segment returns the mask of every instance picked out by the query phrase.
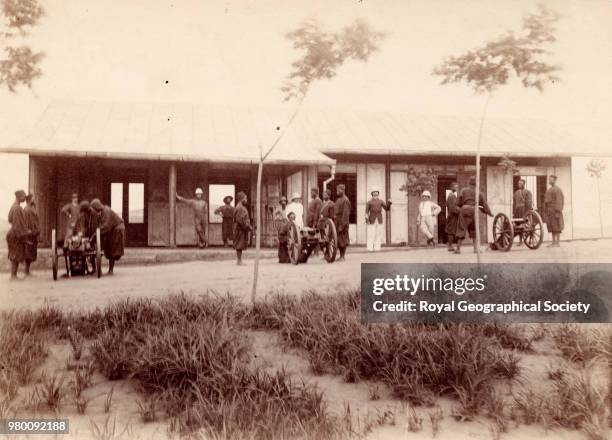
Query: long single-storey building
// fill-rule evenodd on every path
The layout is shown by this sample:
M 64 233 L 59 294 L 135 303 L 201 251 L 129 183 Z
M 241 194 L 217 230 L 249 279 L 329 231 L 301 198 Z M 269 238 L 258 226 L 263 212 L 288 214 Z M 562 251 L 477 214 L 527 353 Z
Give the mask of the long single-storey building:
M 60 210 L 75 191 L 84 199 L 100 198 L 125 218 L 127 246 L 190 246 L 196 243 L 191 209 L 176 199 L 175 193 L 190 198 L 196 187 L 202 187 L 209 204 L 209 231 L 211 244 L 221 244 L 221 219 L 213 213 L 224 197 L 245 191 L 253 214 L 256 189 L 257 164 L 261 153 L 285 130 L 283 138 L 265 161 L 262 196 L 262 220 L 263 244 L 273 246 L 276 238 L 274 215 L 281 196 L 301 193 L 306 205 L 310 187 L 334 187 L 343 182 L 352 205 L 350 232 L 352 243 L 366 243 L 365 205 L 372 190 L 379 190 L 382 198 L 393 200 L 393 207 L 385 216 L 385 243 L 396 245 L 416 245 L 424 242 L 415 225 L 418 193 L 426 186 L 442 208 L 452 181 L 465 185 L 469 176 L 475 174 L 475 152 L 479 121 L 471 118 L 418 116 L 405 114 L 341 112 L 302 109 L 290 127 L 284 127 L 288 114 L 269 110 L 197 106 L 185 104 L 126 103 L 61 101 L 50 104 L 33 129 L 16 144 L 0 147 L 0 152 L 29 154 L 29 191 L 37 194 L 43 244 L 50 244 L 50 229 L 65 227 Z M 544 121 L 486 119 L 481 142 L 482 161 L 481 184 L 493 212 L 512 213 L 512 195 L 521 176 L 534 195 L 536 208 L 542 210 L 548 175 L 556 174 L 565 199 L 566 228 L 561 239 L 612 237 L 612 168 L 598 177 L 587 171 L 588 163 L 606 164 L 607 158 L 590 151 Z M 444 210 L 439 217 L 438 239 L 444 243 Z M 482 240 L 487 240 L 492 224 L 490 219 L 481 226 Z M 515 162 L 515 167 L 504 166 L 505 158 Z

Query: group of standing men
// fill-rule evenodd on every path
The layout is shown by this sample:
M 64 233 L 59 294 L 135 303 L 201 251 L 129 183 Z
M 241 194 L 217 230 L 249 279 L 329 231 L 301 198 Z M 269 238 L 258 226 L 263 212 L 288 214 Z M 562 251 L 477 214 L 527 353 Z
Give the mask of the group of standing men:
M 94 241 L 96 229 L 100 227 L 101 237 L 101 246 L 105 256 L 109 261 L 109 275 L 113 274 L 115 261 L 119 260 L 124 253 L 125 235 L 125 229 L 123 219 L 108 206 L 103 205 L 99 199 L 93 199 L 90 203 L 86 200 L 79 201 L 78 194 L 74 193 L 70 202 L 61 208 L 61 215 L 66 219 L 66 225 L 64 237 L 61 243 L 66 251 L 75 237 L 87 237 Z M 11 263 L 11 280 L 17 280 L 18 267 L 20 263 L 25 262 L 25 276 L 32 276 L 30 266 L 37 258 L 38 239 L 40 234 L 38 214 L 34 194 L 27 194 L 22 190 L 17 190 L 15 194 L 15 200 L 9 212 L 8 219 L 10 227 L 6 237 L 9 252 L 8 256 Z M 25 208 L 20 207 L 22 203 L 26 204 Z
M 36 261 L 37 255 L 37 248 L 39 232 L 39 220 L 33 193 L 26 195 L 24 190 L 19 190 L 15 192 L 15 200 L 9 211 L 8 220 L 10 224 L 10 228 L 6 236 L 6 240 L 8 245 L 8 255 L 11 265 L 11 270 L 10 281 L 18 280 L 18 270 L 20 263 L 25 262 L 25 276 L 31 276 L 30 266 L 32 262 Z M 25 203 L 25 207 L 21 208 L 23 203 Z
M 339 262 L 345 259 L 346 250 L 350 243 L 349 234 L 349 228 L 351 205 L 350 201 L 346 195 L 346 188 L 343 183 L 336 186 L 336 201 L 331 200 L 332 190 L 327 188 L 323 193 L 323 200 L 319 196 L 319 188 L 311 188 L 311 199 L 308 204 L 304 223 L 304 209 L 300 193 L 294 193 L 289 204 L 286 197 L 281 197 L 279 201 L 280 208 L 275 212 L 275 218 L 281 222 L 278 232 L 278 253 L 279 263 L 289 263 L 290 261 L 287 245 L 292 223 L 299 231 L 305 228 L 323 228 L 325 219 L 333 220 L 337 233 L 337 246 L 340 253 Z
M 475 190 L 476 182 L 475 177 L 470 177 L 468 185 L 458 193 L 458 186 L 456 182 L 451 184 L 451 191 L 446 199 L 447 215 L 445 231 L 448 238 L 448 251 L 460 254 L 462 242 L 469 233 L 471 239 L 475 238 L 474 208 L 477 200 L 480 211 L 493 216 L 482 193 L 479 194 L 477 199 Z M 559 247 L 560 236 L 564 227 L 563 209 L 564 205 L 564 198 L 562 190 L 556 185 L 557 175 L 550 175 L 548 180 L 549 186 L 544 197 L 544 204 L 543 219 L 552 238 L 552 242 L 548 247 Z M 525 187 L 526 182 L 522 177 L 518 182 L 518 187 L 513 196 L 513 219 L 523 219 L 526 213 L 534 209 L 532 192 Z M 432 217 L 441 211 L 433 209 Z M 519 246 L 522 242 L 522 237 L 519 235 Z M 427 190 L 424 195 L 429 195 Z M 474 249 L 476 244 L 474 239 Z

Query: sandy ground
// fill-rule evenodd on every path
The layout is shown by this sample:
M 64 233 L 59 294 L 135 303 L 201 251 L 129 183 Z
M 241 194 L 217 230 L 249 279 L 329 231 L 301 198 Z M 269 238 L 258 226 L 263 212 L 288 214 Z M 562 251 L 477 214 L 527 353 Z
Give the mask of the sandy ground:
M 350 407 L 354 426 L 361 429 L 367 425 L 371 426 L 371 430 L 364 440 L 382 440 L 434 438 L 429 415 L 435 408 L 416 407 L 417 416 L 423 419 L 421 432 L 409 432 L 407 428 L 408 406 L 392 398 L 390 391 L 384 384 L 364 381 L 354 384 L 345 383 L 340 375 L 316 375 L 312 374 L 306 355 L 299 350 L 286 348 L 276 333 L 268 331 L 249 331 L 246 336 L 251 339 L 254 357 L 253 363 L 272 372 L 282 368 L 297 382 L 315 386 L 323 392 L 328 410 L 333 414 L 344 416 L 346 408 Z M 0 436 L 11 440 L 28 438 L 51 439 L 98 439 L 93 434 L 93 423 L 102 430 L 108 418 L 108 426 L 115 426 L 115 435 L 104 437 L 110 440 L 153 440 L 178 439 L 178 435 L 168 433 L 167 418 L 161 409 L 157 411 L 156 422 L 142 423 L 137 404 L 144 400 L 130 380 L 110 381 L 98 373 L 94 374 L 92 386 L 81 393 L 89 402 L 84 414 L 77 413 L 70 391 L 74 373 L 66 370 L 66 362 L 71 356 L 70 346 L 66 343 L 55 343 L 50 346 L 48 357 L 34 375 L 63 376 L 65 396 L 57 415 L 70 420 L 70 434 L 59 436 L 42 435 L 18 436 Z M 535 353 L 521 353 L 521 380 L 541 391 L 550 382 L 547 377 L 548 368 L 552 365 L 573 367 L 561 359 L 549 340 L 534 343 Z M 439 399 L 436 405 L 444 414 L 436 440 L 475 439 L 495 439 L 491 432 L 492 422 L 481 416 L 470 422 L 460 422 L 451 417 L 456 402 L 449 399 Z M 544 438 L 557 440 L 588 440 L 582 432 L 559 429 L 548 430 L 539 425 L 519 426 L 509 420 L 507 433 L 502 434 L 501 439 L 510 440 L 527 440 Z M 51 419 L 56 415 L 44 408 L 36 412 L 25 410 L 22 405 L 18 416 Z M 34 383 L 20 389 L 16 402 L 28 402 L 28 396 L 38 384 Z M 511 389 L 501 382 L 498 389 L 508 402 L 512 401 Z M 394 423 L 387 422 L 381 425 L 377 422 L 384 413 L 393 414 Z M 111 407 L 108 414 L 104 412 L 106 397 L 112 388 L 113 394 Z M 377 400 L 371 400 L 369 390 L 375 386 L 381 397 Z
M 26 307 L 35 308 L 47 302 L 69 309 L 103 306 L 114 300 L 129 297 L 158 297 L 177 292 L 193 293 L 197 294 L 212 291 L 222 294 L 229 293 L 238 297 L 249 298 L 253 273 L 253 260 L 246 260 L 244 266 L 237 266 L 231 261 L 188 262 L 149 266 L 121 266 L 121 262 L 117 263 L 114 276 L 104 276 L 100 279 L 88 277 L 61 278 L 55 283 L 50 272 L 36 272 L 35 277 L 9 283 L 7 274 L 0 279 L 0 310 Z M 280 291 L 297 294 L 309 289 L 321 291 L 335 291 L 342 288 L 357 288 L 359 284 L 361 263 L 395 263 L 424 262 L 430 263 L 453 262 L 476 262 L 475 255 L 467 245 L 461 255 L 450 254 L 445 248 L 427 249 L 410 249 L 399 251 L 347 255 L 347 261 L 330 264 L 314 255 L 307 264 L 293 265 L 280 265 L 275 260 L 261 259 L 258 294 L 262 296 L 269 292 Z M 484 250 L 482 261 L 490 263 L 561 262 L 612 262 L 612 240 L 580 241 L 563 243 L 561 248 L 549 248 L 544 246 L 534 251 L 521 247 L 516 247 L 506 253 Z
M 245 299 L 249 298 L 254 261 L 247 261 L 245 266 L 237 267 L 231 261 L 193 262 L 151 266 L 117 266 L 115 277 L 106 276 L 100 279 L 75 277 L 54 282 L 50 273 L 37 273 L 35 278 L 10 283 L 5 277 L 0 282 L 0 309 L 37 308 L 47 301 L 66 310 L 103 306 L 114 300 L 129 297 L 161 297 L 173 292 L 200 293 L 207 291 L 227 292 Z M 423 430 L 417 433 L 407 432 L 407 406 L 392 398 L 385 385 L 367 383 L 347 384 L 339 376 L 311 374 L 306 356 L 298 351 L 285 349 L 277 334 L 266 332 L 249 332 L 258 363 L 272 371 L 283 367 L 296 380 L 315 385 L 322 390 L 330 410 L 341 415 L 346 405 L 362 420 L 375 420 L 387 410 L 395 414 L 395 424 L 376 427 L 367 438 L 387 440 L 401 438 L 412 439 L 433 438 L 429 416 L 431 409 L 417 408 L 418 415 L 423 418 Z M 345 262 L 328 264 L 314 256 L 307 264 L 297 266 L 277 264 L 274 260 L 262 260 L 259 293 L 282 291 L 296 294 L 312 288 L 330 293 L 343 288 L 358 288 L 361 262 L 475 262 L 475 256 L 468 249 L 460 256 L 453 255 L 441 248 L 386 252 L 377 254 L 351 254 Z M 60 413 L 71 420 L 71 435 L 60 438 L 92 439 L 92 421 L 102 428 L 107 417 L 116 424 L 116 439 L 169 439 L 166 420 L 145 424 L 141 422 L 137 403 L 142 397 L 130 381 L 110 382 L 96 372 L 92 387 L 83 392 L 90 401 L 84 416 L 77 413 L 70 397 L 66 398 Z M 542 248 L 534 252 L 520 247 L 506 253 L 485 251 L 482 261 L 496 263 L 545 262 L 612 262 L 612 240 L 563 243 L 561 248 Z M 444 414 L 440 432 L 435 439 L 492 439 L 491 423 L 483 418 L 467 423 L 457 422 L 450 416 L 454 402 L 442 398 L 438 403 Z M 546 373 L 550 365 L 558 365 L 563 361 L 549 345 L 538 347 L 535 354 L 521 354 L 524 382 L 538 386 L 547 382 Z M 556 430 L 548 431 L 539 425 L 515 427 L 511 425 L 509 433 L 502 434 L 501 439 L 518 440 L 542 438 L 576 440 L 586 437 L 579 431 Z M 65 371 L 70 352 L 68 344 L 51 345 L 48 358 L 38 373 L 66 374 L 66 386 L 74 373 Z M 110 388 L 114 387 L 113 405 L 109 415 L 104 413 L 104 403 Z M 371 401 L 369 388 L 378 386 L 382 398 Z M 31 387 L 20 390 L 20 396 L 26 396 Z M 37 435 L 10 438 L 45 438 Z M 48 418 L 53 415 L 42 412 L 38 416 Z

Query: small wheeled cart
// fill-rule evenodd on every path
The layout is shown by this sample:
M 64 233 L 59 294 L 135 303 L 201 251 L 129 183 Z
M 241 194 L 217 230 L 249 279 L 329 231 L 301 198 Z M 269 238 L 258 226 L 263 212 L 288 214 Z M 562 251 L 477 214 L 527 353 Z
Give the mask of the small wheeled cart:
M 509 218 L 505 213 L 499 213 L 494 217 L 493 224 L 493 240 L 492 247 L 494 250 L 509 251 L 512 247 L 515 236 L 519 236 L 528 248 L 534 250 L 540 247 L 543 240 L 543 221 L 540 215 L 534 210 L 530 210 L 525 213 L 524 218 Z
M 95 238 L 84 237 L 77 235 L 69 238 L 65 241 L 62 240 L 58 241 L 56 230 L 52 228 L 52 247 L 51 252 L 53 277 L 54 281 L 58 279 L 58 269 L 60 255 L 64 258 L 66 270 L 66 276 L 85 275 L 96 273 L 97 277 L 101 278 L 101 267 L 102 259 L 100 246 L 101 240 L 99 228 L 96 228 Z
M 319 227 L 313 228 L 304 228 L 300 231 L 293 222 L 291 223 L 287 242 L 289 256 L 292 264 L 306 263 L 314 250 L 318 248 L 322 251 L 325 259 L 329 264 L 335 261 L 337 253 L 337 232 L 334 222 L 328 218 L 323 218 L 319 224 Z

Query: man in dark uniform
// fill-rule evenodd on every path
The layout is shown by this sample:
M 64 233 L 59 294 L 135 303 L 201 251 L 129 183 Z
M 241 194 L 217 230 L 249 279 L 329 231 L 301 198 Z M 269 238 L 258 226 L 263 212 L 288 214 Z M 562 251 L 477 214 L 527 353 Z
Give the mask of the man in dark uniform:
M 338 237 L 338 248 L 340 251 L 340 257 L 339 261 L 344 261 L 346 249 L 350 245 L 349 232 L 349 223 L 351 204 L 348 198 L 345 194 L 345 185 L 340 183 L 337 187 L 337 198 L 335 204 L 335 221 Z
M 319 196 L 319 192 L 318 188 L 311 188 L 311 199 L 308 204 L 307 211 L 306 226 L 312 228 L 316 227 L 320 218 L 320 214 L 323 202 Z
M 291 262 L 287 246 L 288 238 L 290 230 L 291 221 L 289 217 L 293 217 L 295 215 L 282 217 L 284 216 L 278 211 L 275 216 L 280 225 L 278 231 L 278 255 L 279 263 L 284 264 Z
M 74 233 L 79 236 L 84 237 L 91 238 L 95 234 L 98 222 L 93 221 L 98 218 L 92 211 L 89 201 L 83 199 L 79 204 L 79 215 L 75 227 Z
M 71 197 L 71 202 L 63 206 L 61 212 L 66 218 L 66 228 L 64 238 L 64 248 L 66 248 L 70 239 L 74 235 L 74 230 L 79 213 L 79 202 L 77 193 L 73 193 Z
M 447 216 L 445 230 L 447 237 L 448 251 L 450 252 L 454 251 L 455 238 L 457 230 L 460 209 L 457 205 L 458 198 L 457 194 L 458 188 L 458 184 L 454 181 L 451 185 L 451 191 L 448 196 L 446 202 Z
M 545 218 L 548 230 L 552 235 L 552 242 L 548 247 L 559 247 L 560 235 L 564 228 L 564 219 L 563 215 L 564 199 L 562 190 L 556 185 L 557 177 L 556 175 L 550 175 L 549 180 L 550 188 L 548 188 L 545 194 L 544 206 L 545 210 Z
M 196 188 L 195 193 L 195 199 L 184 198 L 177 194 L 176 195 L 177 200 L 186 203 L 192 207 L 194 216 L 194 225 L 199 248 L 203 248 L 208 246 L 208 205 L 203 196 L 203 190 L 200 188 Z
M 35 199 L 33 194 L 28 194 L 26 198 L 26 207 L 24 208 L 24 212 L 27 228 L 31 234 L 27 237 L 25 245 L 25 276 L 31 276 L 30 267 L 32 262 L 36 261 L 37 257 L 37 251 L 39 232 L 39 218 L 36 207 Z
M 236 265 L 242 265 L 242 251 L 248 247 L 249 239 L 249 234 L 253 229 L 250 223 L 248 210 L 246 209 L 247 197 L 244 192 L 239 192 L 236 196 L 236 206 L 234 212 L 234 234 L 233 245 L 236 251 L 237 261 Z
M 6 236 L 6 240 L 8 245 L 8 257 L 11 262 L 11 274 L 10 279 L 13 281 L 18 279 L 17 275 L 19 263 L 23 262 L 25 258 L 25 243 L 30 233 L 27 227 L 26 219 L 21 205 L 26 199 L 26 193 L 22 190 L 15 191 L 15 200 L 9 211 L 8 220 L 11 226 Z
M 469 177 L 469 185 L 461 190 L 458 197 L 457 204 L 460 210 L 456 235 L 457 239 L 457 243 L 455 253 L 459 255 L 461 247 L 463 241 L 468 234 L 473 239 L 474 245 L 474 252 L 477 252 L 475 239 L 477 231 L 475 231 L 475 226 L 474 209 L 478 199 L 479 209 L 488 215 L 493 216 L 482 193 L 476 196 L 476 177 Z
M 334 221 L 335 219 L 335 203 L 330 199 L 331 195 L 331 189 L 326 189 L 323 194 L 323 200 L 320 213 L 320 219 L 328 218 Z M 319 226 L 321 229 L 322 225 L 320 222 Z
M 113 276 L 115 261 L 119 260 L 124 255 L 125 237 L 125 226 L 122 218 L 108 206 L 103 205 L 99 199 L 93 199 L 90 204 L 91 208 L 99 218 L 99 225 L 101 237 L 101 244 L 105 256 L 109 261 L 109 267 L 108 274 Z
M 381 247 L 383 230 L 383 219 L 382 210 L 388 211 L 391 206 L 391 201 L 385 202 L 379 198 L 380 191 L 374 189 L 371 193 L 372 198 L 367 202 L 365 210 L 365 216 L 367 240 L 367 247 L 368 251 L 380 251 Z
M 523 179 L 518 180 L 518 186 L 519 188 L 515 191 L 513 199 L 513 218 L 523 218 L 528 211 L 533 209 L 533 197 L 531 191 L 525 189 L 525 185 L 526 181 Z
M 233 232 L 233 228 L 234 208 L 231 204 L 233 197 L 229 195 L 223 198 L 224 205 L 216 209 L 214 213 L 222 217 L 222 234 L 223 246 L 226 247 L 228 243 L 228 241 L 232 239 Z

